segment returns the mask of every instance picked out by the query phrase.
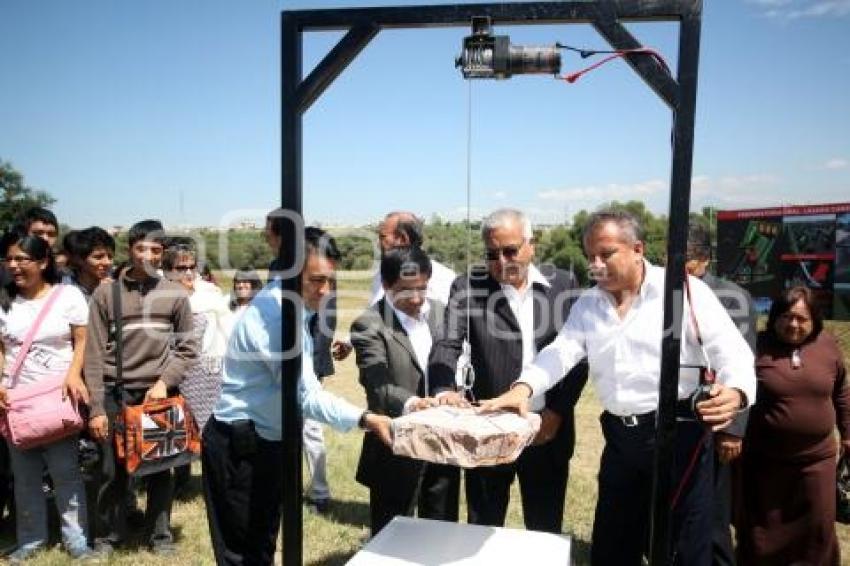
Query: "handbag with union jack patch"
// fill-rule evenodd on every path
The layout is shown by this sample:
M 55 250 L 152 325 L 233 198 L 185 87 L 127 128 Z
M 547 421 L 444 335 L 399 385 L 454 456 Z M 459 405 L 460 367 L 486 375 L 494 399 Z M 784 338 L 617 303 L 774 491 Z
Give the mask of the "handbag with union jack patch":
M 164 399 L 149 401 L 140 405 L 124 406 L 115 424 L 116 457 L 123 463 L 129 475 L 142 476 L 190 463 L 192 459 L 200 453 L 200 437 L 194 421 L 186 407 L 185 401 L 181 395 Z
M 200 454 L 201 442 L 199 431 L 183 397 L 179 395 L 148 401 L 139 405 L 127 405 L 122 387 L 123 369 L 122 318 L 121 311 L 120 278 L 113 283 L 114 334 L 116 358 L 116 381 L 121 401 L 121 410 L 115 421 L 113 438 L 115 443 L 117 460 L 124 465 L 128 475 L 140 477 L 189 463 Z

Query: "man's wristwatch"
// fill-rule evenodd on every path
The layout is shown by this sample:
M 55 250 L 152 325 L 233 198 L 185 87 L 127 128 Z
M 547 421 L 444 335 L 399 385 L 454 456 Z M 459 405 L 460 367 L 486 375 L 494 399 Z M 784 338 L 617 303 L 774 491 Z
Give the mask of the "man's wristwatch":
M 362 430 L 367 430 L 366 422 L 368 414 L 369 415 L 374 413 L 370 410 L 366 409 L 367 410 L 364 410 L 360 417 L 358 421 L 358 427 Z

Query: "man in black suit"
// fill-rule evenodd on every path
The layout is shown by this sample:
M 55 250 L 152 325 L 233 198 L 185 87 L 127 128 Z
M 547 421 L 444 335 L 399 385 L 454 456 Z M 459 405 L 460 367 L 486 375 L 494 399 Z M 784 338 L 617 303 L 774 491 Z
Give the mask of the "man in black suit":
M 728 427 L 714 434 L 715 453 L 714 458 L 714 522 L 712 542 L 712 566 L 734 566 L 735 559 L 730 528 L 732 516 L 732 487 L 730 463 L 740 456 L 749 414 L 749 410 L 741 412 Z M 689 225 L 686 267 L 689 274 L 699 278 L 713 290 L 754 353 L 756 345 L 757 329 L 756 313 L 751 296 L 746 290 L 734 283 L 717 277 L 708 271 L 711 255 L 710 232 L 701 224 L 692 221 Z
M 369 410 L 392 418 L 436 404 L 436 400 L 428 397 L 427 363 L 432 344 L 443 327 L 444 305 L 426 298 L 432 265 L 426 253 L 417 248 L 397 248 L 388 251 L 381 260 L 380 272 L 385 295 L 356 319 L 351 327 L 351 340 L 356 353 L 360 384 L 365 388 Z M 366 433 L 356 475 L 357 481 L 370 488 L 370 509 L 372 536 L 376 534 L 396 515 L 411 515 L 418 503 L 419 517 L 458 521 L 459 468 L 450 466 L 431 464 L 396 455 L 373 434 Z
M 442 392 L 454 389 L 456 363 L 465 338 L 469 341 L 475 378 L 470 392 L 474 399 L 488 399 L 506 392 L 524 365 L 532 360 L 537 352 L 551 342 L 565 322 L 570 308 L 578 294 L 578 285 L 572 273 L 556 269 L 547 269 L 545 275 L 532 264 L 535 249 L 530 223 L 521 211 L 503 208 L 491 214 L 483 222 L 482 235 L 486 252 L 486 270 L 473 270 L 471 277 L 459 276 L 453 284 L 447 311 L 445 335 L 434 345 L 429 364 L 431 390 L 447 402 L 457 402 L 457 394 Z M 542 425 L 533 445 L 526 449 L 514 464 L 472 469 L 465 471 L 469 523 L 500 526 L 504 524 L 513 477 L 519 478 L 525 524 L 528 529 L 561 533 L 569 465 L 575 442 L 574 406 L 587 379 L 587 364 L 579 364 L 570 378 L 562 380 L 559 386 L 535 401 L 532 409 L 542 414 Z

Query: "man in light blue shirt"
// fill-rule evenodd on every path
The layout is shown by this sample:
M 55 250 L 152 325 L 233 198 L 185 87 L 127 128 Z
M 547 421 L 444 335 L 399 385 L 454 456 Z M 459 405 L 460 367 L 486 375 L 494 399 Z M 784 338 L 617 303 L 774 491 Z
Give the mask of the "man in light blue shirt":
M 272 564 L 280 520 L 282 463 L 281 362 L 282 325 L 281 310 L 283 297 L 281 280 L 275 278 L 256 296 L 234 327 L 225 357 L 221 397 L 203 433 L 204 449 L 202 455 L 204 494 L 213 549 L 218 564 Z M 313 371 L 311 335 L 306 331 L 309 310 L 304 308 L 303 329 L 302 374 L 299 383 L 299 400 L 305 418 L 311 418 L 343 431 L 359 426 L 376 434 L 386 443 L 390 444 L 390 419 L 358 408 L 322 389 Z M 326 285 L 333 284 L 335 266 L 320 246 L 307 246 L 305 262 L 317 262 Z

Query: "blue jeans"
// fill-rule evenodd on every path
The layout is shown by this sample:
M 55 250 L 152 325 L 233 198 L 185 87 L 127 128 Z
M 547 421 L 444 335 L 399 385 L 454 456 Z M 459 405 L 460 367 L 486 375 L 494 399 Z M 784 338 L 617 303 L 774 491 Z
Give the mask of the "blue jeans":
M 34 549 L 45 546 L 48 540 L 47 502 L 43 487 L 43 472 L 46 465 L 54 486 L 54 497 L 61 524 L 62 539 L 66 549 L 72 553 L 86 548 L 86 500 L 83 481 L 79 470 L 77 436 L 70 437 L 48 445 L 27 450 L 20 450 L 9 444 L 16 508 L 17 548 Z

